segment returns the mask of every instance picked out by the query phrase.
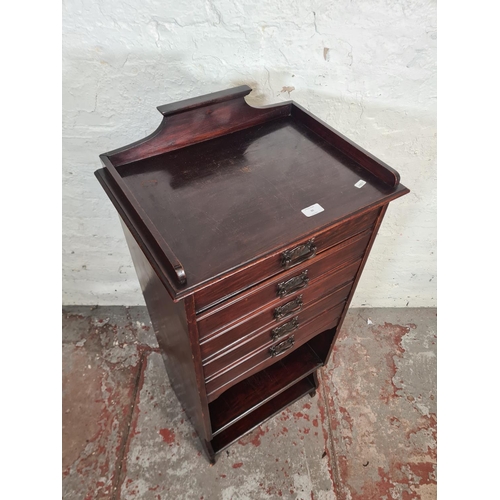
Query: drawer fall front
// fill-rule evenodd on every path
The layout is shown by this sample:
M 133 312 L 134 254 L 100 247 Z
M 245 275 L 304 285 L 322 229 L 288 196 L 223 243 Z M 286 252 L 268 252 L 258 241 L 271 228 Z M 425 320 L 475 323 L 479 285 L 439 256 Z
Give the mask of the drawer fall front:
M 229 277 L 223 279 L 196 293 L 195 298 L 196 311 L 200 313 L 218 304 L 244 290 L 278 274 L 282 274 L 284 269 L 290 269 L 301 264 L 303 260 L 313 254 L 313 259 L 318 256 L 354 236 L 373 227 L 381 210 L 377 208 L 334 226 L 323 230 L 313 238 L 303 241 L 301 245 L 290 245 L 284 252 L 280 251 L 262 259 Z M 304 250 L 301 254 L 293 253 L 293 249 L 302 246 Z M 313 243 L 309 244 L 312 239 Z
M 317 334 L 336 326 L 345 305 L 345 301 L 323 312 L 313 319 L 308 320 L 308 315 L 304 315 L 304 324 L 300 323 L 302 316 L 298 316 L 298 325 L 292 332 L 276 340 L 272 339 L 272 330 L 264 329 L 249 341 L 241 346 L 222 355 L 213 362 L 204 367 L 205 371 L 207 395 L 209 401 L 213 400 L 230 387 L 254 373 L 267 367 L 275 362 L 277 358 L 288 355 Z
M 332 272 L 309 286 L 294 293 L 283 299 L 278 299 L 270 302 L 260 309 L 236 322 L 229 325 L 200 341 L 201 356 L 204 362 L 209 361 L 220 352 L 230 348 L 245 341 L 249 337 L 262 328 L 269 327 L 276 327 L 292 318 L 298 314 L 304 315 L 312 305 L 341 285 L 341 292 L 347 297 L 350 287 L 343 287 L 342 285 L 352 282 L 361 262 L 357 261 L 339 270 Z
M 371 231 L 365 231 L 324 253 L 317 256 L 286 272 L 281 273 L 243 293 L 229 299 L 223 303 L 197 316 L 198 328 L 200 340 L 213 335 L 224 329 L 229 325 L 240 320 L 247 315 L 255 312 L 269 304 L 278 304 L 280 299 L 290 295 L 285 293 L 280 296 L 280 285 L 294 278 L 299 280 L 301 275 L 311 284 L 315 282 L 332 270 L 340 270 L 345 269 L 347 265 L 360 260 L 364 253 L 367 244 L 371 235 Z
M 286 356 L 315 336 L 326 330 L 335 328 L 343 311 L 354 280 L 371 235 L 371 230 L 365 230 L 320 254 L 315 255 L 291 269 L 283 269 L 282 272 L 206 311 L 197 316 L 201 355 L 208 401 L 212 401 L 225 391 L 247 377 L 273 364 L 278 358 Z

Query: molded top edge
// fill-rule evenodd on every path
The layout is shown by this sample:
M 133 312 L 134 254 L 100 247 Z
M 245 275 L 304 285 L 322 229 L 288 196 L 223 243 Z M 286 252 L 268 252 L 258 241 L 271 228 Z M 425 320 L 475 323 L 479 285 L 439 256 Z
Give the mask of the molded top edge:
M 169 116 L 184 112 L 185 111 L 194 109 L 217 103 L 235 99 L 243 97 L 249 94 L 252 90 L 249 86 L 245 85 L 237 87 L 188 99 L 156 107 L 163 116 Z

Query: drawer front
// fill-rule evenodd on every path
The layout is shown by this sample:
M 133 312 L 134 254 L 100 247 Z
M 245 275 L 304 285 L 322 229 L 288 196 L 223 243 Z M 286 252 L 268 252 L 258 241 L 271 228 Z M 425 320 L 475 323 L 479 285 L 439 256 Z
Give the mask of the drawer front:
M 254 354 L 244 359 L 238 364 L 221 373 L 216 376 L 206 380 L 207 397 L 209 402 L 213 401 L 223 392 L 240 381 L 254 373 L 263 369 L 277 361 L 280 357 L 285 356 L 299 347 L 316 335 L 328 329 L 334 328 L 337 325 L 345 303 L 343 303 L 325 312 L 286 337 L 280 339 L 276 342 L 266 345 Z M 271 351 L 274 350 L 276 355 Z
M 288 318 L 283 318 L 277 322 L 275 315 L 276 305 L 282 302 L 271 303 L 271 305 L 258 314 L 250 316 L 213 336 L 209 336 L 200 343 L 202 361 L 206 362 L 221 352 L 245 341 L 254 336 L 256 332 L 269 325 L 273 328 L 287 322 Z M 310 286 L 290 296 L 289 300 L 293 300 L 298 296 L 302 294 L 303 308 L 299 315 L 305 314 L 316 301 L 328 295 L 337 303 L 342 301 L 349 293 L 353 280 L 361 261 L 359 261 L 324 276 Z M 339 284 L 343 286 L 335 291 Z M 292 313 L 292 317 L 297 315 Z M 347 286 L 342 284 L 349 283 Z
M 361 232 L 373 227 L 380 212 L 380 208 L 376 208 L 331 227 L 317 234 L 312 238 L 307 238 L 278 252 L 266 257 L 234 274 L 227 277 L 196 293 L 195 298 L 195 310 L 199 313 L 236 294 L 291 267 L 298 265 L 305 260 L 321 253 Z M 308 243 L 310 239 L 314 240 L 312 244 Z
M 315 302 L 300 312 L 278 323 L 274 322 L 262 328 L 236 343 L 231 347 L 217 353 L 210 358 L 204 361 L 204 372 L 206 380 L 209 380 L 218 374 L 229 369 L 243 359 L 262 349 L 262 347 L 285 339 L 292 333 L 296 338 L 301 336 L 302 326 L 306 325 L 324 312 L 334 307 L 343 305 L 352 286 L 348 285 Z
M 279 285 L 288 281 L 293 278 L 299 278 L 303 271 L 307 271 L 308 282 L 306 287 L 298 290 L 304 290 L 324 274 L 334 269 L 341 268 L 362 258 L 371 235 L 371 231 L 366 231 L 337 246 L 297 268 L 273 278 L 256 287 L 225 302 L 218 307 L 206 312 L 198 317 L 198 328 L 200 340 L 214 333 L 239 320 L 245 316 L 269 305 L 275 307 L 284 306 L 292 300 L 293 293 L 280 298 L 282 290 Z M 343 283 L 341 282 L 332 282 L 332 288 Z

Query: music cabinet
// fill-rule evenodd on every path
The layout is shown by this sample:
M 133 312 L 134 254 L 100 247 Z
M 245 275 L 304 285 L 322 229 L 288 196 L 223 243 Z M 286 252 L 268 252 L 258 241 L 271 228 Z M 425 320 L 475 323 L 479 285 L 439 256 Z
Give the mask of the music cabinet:
M 171 384 L 200 438 L 209 460 L 248 432 L 305 395 L 314 395 L 318 385 L 317 372 L 327 361 L 389 202 L 409 192 L 400 182 L 398 173 L 293 102 L 258 108 L 249 106 L 244 98 L 252 89 L 243 86 L 159 107 L 163 119 L 155 132 L 142 140 L 100 156 L 104 167 L 94 172 L 121 217 L 122 224 Z

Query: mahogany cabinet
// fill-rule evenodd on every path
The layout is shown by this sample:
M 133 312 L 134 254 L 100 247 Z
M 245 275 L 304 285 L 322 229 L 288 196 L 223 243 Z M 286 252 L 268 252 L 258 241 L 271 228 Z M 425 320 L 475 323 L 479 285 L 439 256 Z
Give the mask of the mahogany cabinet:
M 159 107 L 163 118 L 157 130 L 144 139 L 100 156 L 104 166 L 95 173 L 120 217 L 171 384 L 200 438 L 209 460 L 254 428 L 306 394 L 314 395 L 318 385 L 317 370 L 327 362 L 389 202 L 409 192 L 399 181 L 398 173 L 293 102 L 258 108 L 249 106 L 244 98 L 252 89 L 244 86 Z

